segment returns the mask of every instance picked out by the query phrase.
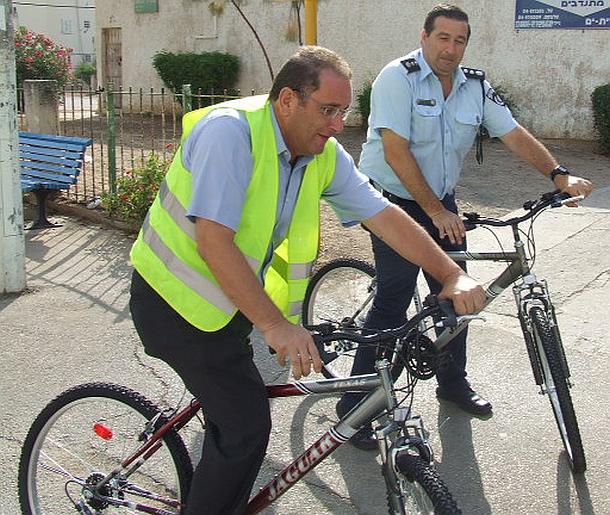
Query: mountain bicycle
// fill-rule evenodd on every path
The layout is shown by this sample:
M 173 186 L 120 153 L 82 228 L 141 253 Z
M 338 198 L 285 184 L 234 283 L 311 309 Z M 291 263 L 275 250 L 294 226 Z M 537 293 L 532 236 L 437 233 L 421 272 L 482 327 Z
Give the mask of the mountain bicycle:
M 548 395 L 556 421 L 572 470 L 577 474 L 586 471 L 586 459 L 570 392 L 572 385 L 570 371 L 564 350 L 553 305 L 546 281 L 536 277 L 532 270 L 536 257 L 533 223 L 539 214 L 547 209 L 559 207 L 583 198 L 569 198 L 566 194 L 556 191 L 544 194 L 537 200 L 524 203 L 525 213 L 505 220 L 483 217 L 476 213 L 464 213 L 464 221 L 467 231 L 478 227 L 511 227 L 515 251 L 504 251 L 495 233 L 490 229 L 501 248 L 501 252 L 484 252 L 456 251 L 447 253 L 454 261 L 488 261 L 508 263 L 506 267 L 486 288 L 486 307 L 511 285 L 516 303 L 518 316 L 535 382 L 542 393 Z M 304 324 L 317 324 L 331 319 L 344 328 L 361 327 L 375 295 L 376 285 L 374 267 L 364 261 L 349 259 L 339 259 L 326 264 L 313 274 L 304 300 L 302 317 Z M 353 344 L 347 340 L 336 344 L 337 359 L 325 366 L 324 373 L 326 377 L 346 377 L 350 375 L 355 349 Z M 433 347 L 441 349 L 470 322 L 468 318 L 457 327 L 446 330 L 434 340 Z M 422 308 L 417 288 L 413 305 L 408 309 L 407 318 Z M 519 225 L 530 220 L 529 230 L 523 231 Z
M 90 515 L 124 513 L 179 514 L 189 491 L 193 470 L 190 457 L 179 431 L 197 416 L 205 432 L 205 417 L 197 400 L 191 400 L 186 406 L 164 411 L 140 394 L 126 387 L 107 383 L 88 383 L 71 388 L 52 400 L 36 418 L 24 442 L 19 467 L 19 496 L 23 513 L 27 515 L 79 513 Z M 366 425 L 373 421 L 382 463 L 382 474 L 385 480 L 389 513 L 396 515 L 414 513 L 455 515 L 462 513 L 435 468 L 433 454 L 422 419 L 412 412 L 414 390 L 419 378 L 433 377 L 437 354 L 435 350 L 418 344 L 426 336 L 419 331 L 420 323 L 433 319 L 443 327 L 456 326 L 462 318 L 456 318 L 449 303 L 431 299 L 415 317 L 397 329 L 370 332 L 359 328 L 344 328 L 332 323 L 325 323 L 311 328 L 322 359 L 327 365 L 339 356 L 334 351 L 334 343 L 349 341 L 353 345 L 374 345 L 378 350 L 376 373 L 352 377 L 267 385 L 269 399 L 307 395 L 339 394 L 348 391 L 369 392 L 364 399 L 254 495 L 249 502 L 246 513 L 258 513 L 267 507 Z M 404 368 L 411 379 L 402 389 L 394 386 L 392 370 L 397 367 Z

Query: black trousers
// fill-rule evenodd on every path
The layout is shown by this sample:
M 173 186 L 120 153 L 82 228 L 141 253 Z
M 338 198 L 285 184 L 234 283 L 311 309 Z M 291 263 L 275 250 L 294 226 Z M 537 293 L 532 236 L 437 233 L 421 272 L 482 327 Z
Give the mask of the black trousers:
M 377 283 L 377 291 L 364 325 L 369 328 L 382 329 L 397 327 L 406 322 L 405 313 L 412 300 L 420 268 L 416 265 L 406 260 L 373 234 L 371 234 L 372 244 L 375 260 Z M 437 371 L 437 383 L 446 390 L 459 389 L 463 388 L 466 382 L 466 329 L 460 333 L 450 345 L 451 360 L 445 366 Z M 444 251 L 466 250 L 466 241 L 459 245 L 453 245 L 448 238 L 440 239 L 438 231 L 432 221 L 416 202 L 398 198 L 392 195 L 386 195 L 391 201 L 399 206 L 428 232 Z M 374 348 L 361 346 L 357 350 L 351 374 L 356 375 L 373 373 L 376 353 Z M 343 408 L 351 409 L 363 398 L 363 394 L 350 392 L 345 394 L 342 399 Z M 457 213 L 454 195 L 447 195 L 441 201 L 444 207 L 453 213 Z M 425 272 L 425 278 L 432 293 L 440 293 L 441 285 Z M 458 263 L 465 271 L 467 265 L 463 262 Z
M 135 270 L 131 285 L 130 309 L 134 323 L 147 354 L 165 361 L 177 372 L 190 392 L 202 403 L 206 425 L 201 460 L 195 471 L 184 515 L 223 515 L 244 513 L 251 490 L 265 455 L 271 428 L 269 404 L 264 383 L 252 359 L 252 351 L 249 340 L 252 324 L 239 312 L 227 326 L 217 332 L 204 332 L 189 324 L 158 295 Z

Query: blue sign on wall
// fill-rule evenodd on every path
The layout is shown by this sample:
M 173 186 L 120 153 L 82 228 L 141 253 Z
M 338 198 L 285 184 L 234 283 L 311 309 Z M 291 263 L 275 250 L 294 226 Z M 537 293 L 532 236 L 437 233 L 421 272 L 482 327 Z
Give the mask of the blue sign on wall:
M 516 0 L 515 29 L 610 29 L 610 0 L 547 0 L 543 1 L 531 0 Z

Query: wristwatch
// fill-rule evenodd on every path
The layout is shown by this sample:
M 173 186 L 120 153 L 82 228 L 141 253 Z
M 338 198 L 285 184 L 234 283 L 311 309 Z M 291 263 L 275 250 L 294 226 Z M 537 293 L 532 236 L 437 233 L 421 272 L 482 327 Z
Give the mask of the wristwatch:
M 569 175 L 570 173 L 568 169 L 565 166 L 561 165 L 557 165 L 551 172 L 549 176 L 552 182 L 553 181 L 554 182 L 555 177 L 558 175 Z

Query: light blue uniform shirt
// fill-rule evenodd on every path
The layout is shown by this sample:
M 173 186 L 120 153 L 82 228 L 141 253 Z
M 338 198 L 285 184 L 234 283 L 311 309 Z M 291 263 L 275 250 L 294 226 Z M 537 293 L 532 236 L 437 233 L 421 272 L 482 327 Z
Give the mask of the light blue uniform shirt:
M 484 81 L 486 96 L 484 103 L 480 80 L 466 77 L 460 67 L 455 70 L 452 90 L 448 98 L 444 99 L 441 83 L 424 58 L 422 51 L 418 49 L 404 57 L 394 60 L 384 67 L 373 83 L 367 140 L 363 146 L 359 165 L 360 169 L 384 189 L 402 198 L 413 199 L 385 160 L 380 130 L 386 127 L 410 142 L 410 148 L 427 183 L 439 199 L 454 192 L 459 180 L 465 156 L 472 146 L 480 124 L 486 127 L 491 137 L 501 137 L 518 126 L 507 106 L 494 101 L 494 92 L 489 83 Z M 401 61 L 414 57 L 419 65 L 420 70 L 409 73 Z
M 186 214 L 193 220 L 197 217 L 215 221 L 237 232 L 248 186 L 252 177 L 253 165 L 249 126 L 244 113 L 230 108 L 220 108 L 213 111 L 195 125 L 182 146 L 183 164 L 192 174 L 193 195 Z M 331 205 L 344 226 L 354 225 L 377 214 L 389 204 L 369 183 L 368 178 L 358 171 L 352 158 L 341 145 L 336 144 L 336 167 L 333 179 L 323 194 L 323 198 Z M 275 224 L 270 248 L 266 260 L 267 265 L 273 251 L 284 239 L 288 230 L 306 166 L 314 156 L 299 156 L 294 165 L 290 164 L 291 156 L 283 138 L 272 108 L 272 120 L 276 138 L 279 168 L 279 190 Z

